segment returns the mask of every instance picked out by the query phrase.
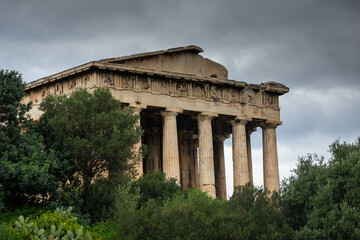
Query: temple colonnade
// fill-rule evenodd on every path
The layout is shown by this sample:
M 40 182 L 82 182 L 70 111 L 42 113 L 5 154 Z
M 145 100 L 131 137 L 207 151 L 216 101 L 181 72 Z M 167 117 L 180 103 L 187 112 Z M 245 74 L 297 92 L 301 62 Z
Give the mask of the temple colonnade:
M 153 171 L 162 171 L 166 173 L 167 178 L 176 178 L 183 188 L 197 188 L 206 192 L 212 197 L 227 199 L 225 168 L 224 141 L 232 135 L 233 178 L 234 186 L 244 185 L 253 181 L 253 174 L 251 152 L 251 133 L 256 131 L 256 127 L 261 127 L 263 136 L 263 149 L 264 187 L 271 191 L 279 191 L 279 173 L 276 140 L 276 123 L 254 122 L 250 120 L 219 116 L 215 113 L 204 112 L 200 113 L 184 112 L 178 109 L 156 109 L 134 108 L 136 114 L 140 114 L 141 124 L 144 129 L 144 136 L 140 144 L 145 143 L 148 147 L 148 151 L 143 161 L 138 164 L 137 169 L 139 175 Z

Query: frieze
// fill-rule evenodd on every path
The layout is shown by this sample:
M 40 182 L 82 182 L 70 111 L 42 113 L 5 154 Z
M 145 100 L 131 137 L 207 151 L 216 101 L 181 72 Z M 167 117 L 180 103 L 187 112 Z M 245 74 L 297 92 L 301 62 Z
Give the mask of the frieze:
M 266 91 L 263 95 L 263 102 L 264 106 L 274 107 L 278 107 L 278 96 L 271 94 L 267 92 Z
M 83 87 L 85 87 L 86 88 L 88 84 L 89 80 L 90 82 L 90 77 L 88 75 L 84 75 L 86 76 L 83 76 L 82 83 L 83 83 Z
M 123 88 L 130 89 L 134 89 L 135 85 L 136 76 L 132 75 L 124 75 L 126 76 L 122 76 L 121 81 L 121 87 Z
M 229 88 L 224 91 L 224 99 L 229 102 L 231 103 L 235 103 L 239 102 L 239 95 L 238 91 L 237 91 L 234 89 Z
M 246 103 L 253 104 L 251 105 L 256 105 L 256 95 L 254 91 L 252 90 L 247 90 L 246 93 Z
M 221 90 L 214 85 L 213 86 L 212 85 L 210 89 L 211 95 L 211 99 L 215 101 L 219 101 L 222 100 L 221 91 Z
M 73 79 L 69 80 L 69 83 L 68 88 L 71 89 L 75 87 L 76 85 L 76 79 Z
M 142 76 L 138 78 L 139 84 L 139 89 L 141 90 L 150 91 L 151 89 L 151 84 L 150 79 L 146 76 Z
M 194 97 L 204 98 L 205 96 L 205 87 L 203 85 L 199 84 L 194 84 L 195 86 L 194 85 L 194 89 L 193 93 Z
M 162 80 L 163 81 L 159 81 L 158 87 L 159 85 L 159 89 L 158 89 L 160 93 L 166 94 L 170 94 L 170 82 Z
M 110 86 L 114 86 L 114 80 L 113 76 L 112 76 L 108 74 L 107 74 L 105 78 L 103 79 L 103 83 L 104 83 Z
M 188 94 L 188 87 L 186 83 L 182 82 L 177 82 L 176 85 L 176 93 L 180 96 L 187 96 Z
M 138 92 L 150 92 L 154 94 L 161 94 L 173 96 L 186 97 L 194 99 L 205 99 L 209 101 L 229 103 L 234 104 L 238 103 L 243 104 L 248 104 L 261 107 L 261 106 L 268 107 L 278 107 L 277 99 L 277 95 L 273 95 L 261 90 L 249 88 L 237 87 L 229 87 L 222 85 L 210 83 L 205 83 L 192 81 L 188 81 L 181 79 L 172 79 L 156 76 L 152 76 L 131 74 L 126 75 L 106 75 L 103 82 L 110 86 L 115 86 L 116 88 L 132 90 Z M 84 76 L 82 82 L 88 82 L 88 76 Z

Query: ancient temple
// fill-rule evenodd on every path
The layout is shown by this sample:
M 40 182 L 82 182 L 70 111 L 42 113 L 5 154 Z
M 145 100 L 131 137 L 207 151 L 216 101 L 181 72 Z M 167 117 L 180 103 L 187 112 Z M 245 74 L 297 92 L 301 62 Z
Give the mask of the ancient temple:
M 145 132 L 140 144 L 146 144 L 149 152 L 137 168 L 140 174 L 152 171 L 164 171 L 168 177 L 176 177 L 183 188 L 197 188 L 207 192 L 212 197 L 226 198 L 225 166 L 224 159 L 224 140 L 232 135 L 234 186 L 245 184 L 253 179 L 250 136 L 259 126 L 262 130 L 263 140 L 264 187 L 270 190 L 279 190 L 279 175 L 276 136 L 276 127 L 281 125 L 280 117 L 279 96 L 290 91 L 284 85 L 273 82 L 267 82 L 260 84 L 250 84 L 240 81 L 228 80 L 227 68 L 198 54 L 204 50 L 197 46 L 182 47 L 90 62 L 44 78 L 28 83 L 26 87 L 26 94 L 24 101 L 32 101 L 34 105 L 31 111 L 32 118 L 37 119 L 41 114 L 38 106 L 48 94 L 71 94 L 78 86 L 91 90 L 98 87 L 108 87 L 115 98 L 119 99 L 123 104 L 132 108 L 140 115 L 140 123 Z

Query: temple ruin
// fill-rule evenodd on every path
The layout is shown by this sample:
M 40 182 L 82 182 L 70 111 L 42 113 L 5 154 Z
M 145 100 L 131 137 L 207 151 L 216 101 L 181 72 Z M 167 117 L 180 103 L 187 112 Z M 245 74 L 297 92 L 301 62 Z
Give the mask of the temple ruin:
M 26 89 L 25 102 L 32 101 L 34 105 L 30 113 L 34 119 L 38 119 L 41 113 L 38 107 L 42 100 L 49 94 L 71 94 L 78 87 L 86 88 L 90 90 L 100 87 L 108 87 L 115 98 L 119 99 L 123 104 L 132 108 L 140 115 L 140 123 L 145 132 L 140 144 L 148 145 L 148 152 L 142 162 L 138 164 L 138 172 L 142 174 L 147 172 L 160 170 L 165 172 L 167 177 L 176 177 L 183 188 L 196 188 L 205 191 L 212 197 L 226 198 L 224 140 L 232 135 L 232 146 L 234 186 L 243 185 L 253 180 L 250 136 L 259 126 L 262 130 L 263 149 L 264 187 L 270 190 L 279 190 L 279 175 L 276 136 L 276 127 L 281 125 L 280 117 L 279 96 L 288 92 L 289 88 L 279 83 L 269 82 L 258 84 L 250 84 L 240 81 L 228 80 L 227 68 L 198 54 L 204 50 L 197 46 L 182 47 L 90 62 L 44 78 L 28 83 Z

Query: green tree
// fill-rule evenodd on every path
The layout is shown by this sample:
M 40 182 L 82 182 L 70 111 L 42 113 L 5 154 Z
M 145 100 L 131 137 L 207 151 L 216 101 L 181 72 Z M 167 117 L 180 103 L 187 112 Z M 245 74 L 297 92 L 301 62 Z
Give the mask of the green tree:
M 57 171 L 58 167 L 58 161 L 53 151 L 49 152 L 45 151 L 44 147 L 41 141 L 41 137 L 31 132 L 26 132 L 19 137 L 17 143 L 13 145 L 6 151 L 2 153 L 0 160 L 0 183 L 4 192 L 4 198 L 5 202 L 15 205 L 21 205 L 26 203 L 31 204 L 42 202 L 43 203 L 58 189 L 58 182 L 53 173 Z
M 26 113 L 31 108 L 31 103 L 26 104 L 20 103 L 25 94 L 25 85 L 22 81 L 21 75 L 14 71 L 0 70 L 0 191 L 4 202 L 14 205 L 21 205 L 25 203 L 35 203 L 39 201 L 39 197 L 43 203 L 58 187 L 58 182 L 53 173 L 58 170 L 58 161 L 56 156 L 53 151 L 46 151 L 42 141 L 42 137 L 32 130 L 32 122 L 30 118 Z M 22 129 L 26 128 L 25 133 L 21 134 Z
M 26 115 L 27 111 L 31 108 L 31 102 L 27 104 L 21 103 L 21 101 L 25 94 L 25 84 L 22 80 L 21 74 L 15 71 L 4 70 L 2 68 L 0 71 L 0 153 L 6 150 L 9 144 L 16 141 L 20 134 L 22 124 L 29 122 L 29 116 Z
M 40 108 L 44 113 L 41 117 L 41 121 L 49 125 L 53 131 L 60 139 L 64 147 L 68 152 L 72 165 L 77 173 L 82 177 L 83 185 L 85 189 L 90 185 L 92 180 L 103 175 L 108 169 L 110 177 L 124 171 L 130 171 L 134 170 L 135 159 L 140 160 L 141 156 L 135 150 L 134 146 L 140 139 L 142 132 L 140 126 L 137 126 L 138 116 L 134 114 L 130 108 L 123 108 L 120 102 L 113 97 L 108 88 L 98 88 L 92 94 L 84 89 L 79 89 L 68 97 L 50 95 L 42 102 Z
M 297 230 L 296 235 L 297 239 L 360 239 L 360 169 L 360 138 L 356 143 L 352 144 L 342 143 L 335 141 L 330 147 L 330 151 L 332 156 L 327 163 L 313 156 L 309 156 L 306 158 L 301 158 L 293 176 L 283 182 L 283 199 L 282 199 L 284 211 L 289 223 Z

